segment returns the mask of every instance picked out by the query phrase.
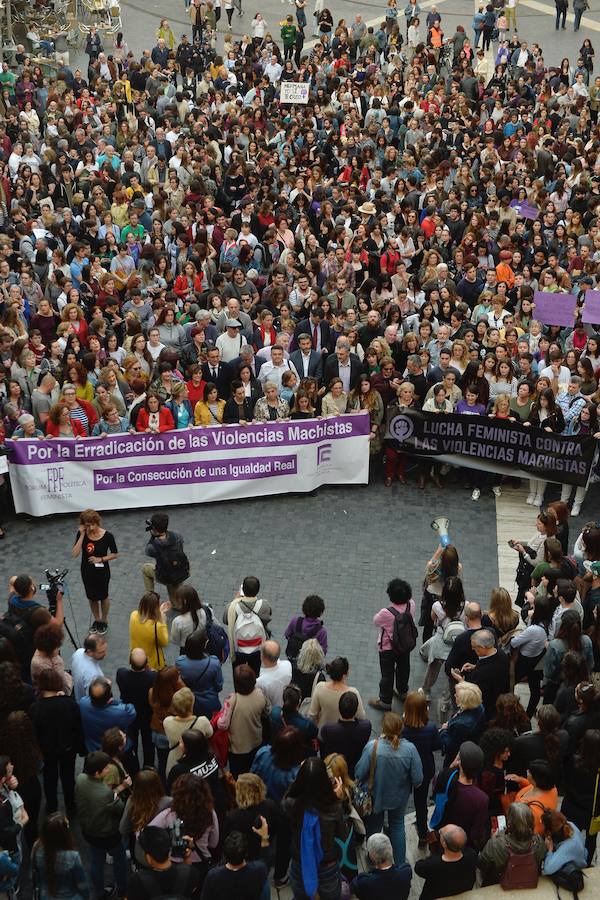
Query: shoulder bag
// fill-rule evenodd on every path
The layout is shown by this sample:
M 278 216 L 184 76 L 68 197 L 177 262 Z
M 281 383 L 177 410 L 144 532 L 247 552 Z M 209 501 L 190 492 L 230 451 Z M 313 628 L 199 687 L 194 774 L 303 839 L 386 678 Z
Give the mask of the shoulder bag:
M 594 836 L 600 833 L 600 815 L 596 814 L 597 799 L 600 775 L 600 770 L 597 774 L 596 778 L 594 795 L 592 809 L 592 813 L 589 826 L 587 830 L 588 836 Z
M 374 743 L 371 756 L 368 782 L 366 786 L 357 783 L 354 790 L 352 804 L 361 818 L 370 815 L 373 810 L 373 801 L 372 794 L 375 778 L 377 751 L 379 741 L 378 737 Z

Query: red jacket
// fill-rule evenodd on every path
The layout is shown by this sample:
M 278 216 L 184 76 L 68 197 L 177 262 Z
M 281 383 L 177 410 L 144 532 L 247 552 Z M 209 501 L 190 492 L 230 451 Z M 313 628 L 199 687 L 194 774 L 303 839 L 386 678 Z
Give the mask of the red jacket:
M 85 428 L 79 420 L 71 417 L 70 421 L 75 436 L 84 437 L 86 436 Z M 58 426 L 53 424 L 49 418 L 46 423 L 46 435 L 54 437 L 59 437 L 59 430 Z
M 171 411 L 167 407 L 162 407 L 159 411 L 159 432 L 163 432 L 174 429 L 174 422 Z M 142 408 L 138 414 L 136 426 L 136 430 L 139 432 L 144 432 L 149 426 L 149 414 L 145 408 Z
M 186 275 L 182 274 L 175 279 L 173 290 L 181 299 L 185 299 L 190 294 L 192 290 L 198 292 L 202 292 L 202 279 L 201 274 L 197 274 L 194 279 L 193 287 L 191 289 L 190 287 L 188 279 Z

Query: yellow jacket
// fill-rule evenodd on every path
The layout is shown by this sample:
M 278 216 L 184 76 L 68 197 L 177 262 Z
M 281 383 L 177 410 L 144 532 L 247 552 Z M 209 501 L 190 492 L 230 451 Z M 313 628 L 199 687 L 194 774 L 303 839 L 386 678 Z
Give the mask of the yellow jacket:
M 168 627 L 166 623 L 156 622 L 152 620 L 140 621 L 139 614 L 137 610 L 131 612 L 129 629 L 130 641 L 130 650 L 137 648 L 143 649 L 147 654 L 149 666 L 155 669 L 163 668 L 166 664 L 163 649 L 168 643 L 169 638 Z
M 194 416 L 195 424 L 205 426 L 221 424 L 223 420 L 223 416 L 225 405 L 225 401 L 220 398 L 217 402 L 217 421 L 216 421 L 207 403 L 200 401 L 196 404 L 194 411 Z

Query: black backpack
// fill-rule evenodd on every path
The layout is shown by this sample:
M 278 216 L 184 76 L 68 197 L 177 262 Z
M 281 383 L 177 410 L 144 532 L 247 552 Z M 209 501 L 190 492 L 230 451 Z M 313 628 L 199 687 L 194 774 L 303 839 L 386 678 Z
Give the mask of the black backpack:
M 190 573 L 189 561 L 187 556 L 184 552 L 181 540 L 174 540 L 169 532 L 171 539 L 171 543 L 167 544 L 154 542 L 154 546 L 156 553 L 156 579 L 161 583 L 168 585 L 177 584 L 187 579 Z
M 190 868 L 181 862 L 180 864 L 173 864 L 168 871 L 173 873 L 173 878 L 171 890 L 166 893 L 161 893 L 162 887 L 158 882 L 157 874 L 150 869 L 138 869 L 137 873 L 137 877 L 140 881 L 146 896 L 149 900 L 186 900 L 190 897 L 189 882 L 189 876 Z
M 304 617 L 300 616 L 297 620 L 293 633 L 290 636 L 286 648 L 286 655 L 289 660 L 293 660 L 297 659 L 304 643 L 308 640 L 315 637 L 321 629 L 323 624 L 321 620 L 307 632 L 303 632 L 303 627 Z
M 211 608 L 203 604 L 202 607 L 206 617 L 206 624 L 205 628 L 207 636 L 207 644 L 206 649 L 208 653 L 217 657 L 222 664 L 226 661 L 230 652 L 230 644 L 227 632 L 222 626 L 214 621 L 213 614 Z
M 572 893 L 575 900 L 577 900 L 578 895 L 584 888 L 584 872 L 572 862 L 567 862 L 559 870 L 550 876 L 557 887 L 557 894 L 560 899 L 559 887 L 563 887 Z
M 406 654 L 411 652 L 415 647 L 417 642 L 418 632 L 412 616 L 407 606 L 406 610 L 401 613 L 393 607 L 387 607 L 394 617 L 394 624 L 391 639 L 392 649 L 397 654 Z

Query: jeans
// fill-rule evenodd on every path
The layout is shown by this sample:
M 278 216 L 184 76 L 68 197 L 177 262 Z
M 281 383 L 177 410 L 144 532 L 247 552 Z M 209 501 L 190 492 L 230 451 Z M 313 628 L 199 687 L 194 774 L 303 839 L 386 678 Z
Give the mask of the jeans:
M 574 9 L 574 31 L 578 31 L 580 27 L 580 24 L 583 13 L 583 9 L 579 8 L 580 9 Z
M 379 697 L 382 702 L 388 704 L 392 703 L 394 680 L 394 676 L 396 689 L 399 694 L 403 694 L 408 692 L 408 684 L 410 673 L 410 654 L 406 653 L 401 655 L 397 654 L 392 650 L 388 650 L 379 652 L 379 658 L 381 674 L 381 678 L 379 684 Z
M 122 895 L 126 895 L 127 877 L 127 864 L 126 851 L 119 834 L 111 839 L 109 838 L 95 844 L 90 843 L 91 871 L 91 882 L 98 897 L 104 892 L 104 869 L 106 854 L 110 850 L 113 862 L 113 871 L 118 893 Z
M 76 754 L 72 753 L 56 758 L 47 757 L 44 759 L 43 778 L 44 791 L 46 802 L 46 814 L 56 812 L 58 808 L 57 788 L 59 773 L 61 782 L 66 811 L 73 809 L 74 805 L 75 763 Z
M 566 16 L 567 8 L 562 8 L 556 7 L 556 30 L 560 29 L 559 28 L 559 24 L 563 24 L 561 25 L 564 30 L 566 26 Z M 562 23 L 560 21 L 562 18 Z
M 394 861 L 396 865 L 402 865 L 405 861 L 406 849 L 405 826 L 405 806 L 394 809 L 387 810 L 387 815 L 388 825 L 387 832 L 392 845 L 394 857 Z M 364 821 L 367 837 L 383 830 L 384 818 L 384 811 L 365 817 Z
M 417 830 L 419 839 L 425 839 L 428 833 L 427 818 L 427 805 L 429 788 L 431 780 L 430 778 L 424 778 L 422 784 L 413 790 L 413 794 L 416 817 Z

